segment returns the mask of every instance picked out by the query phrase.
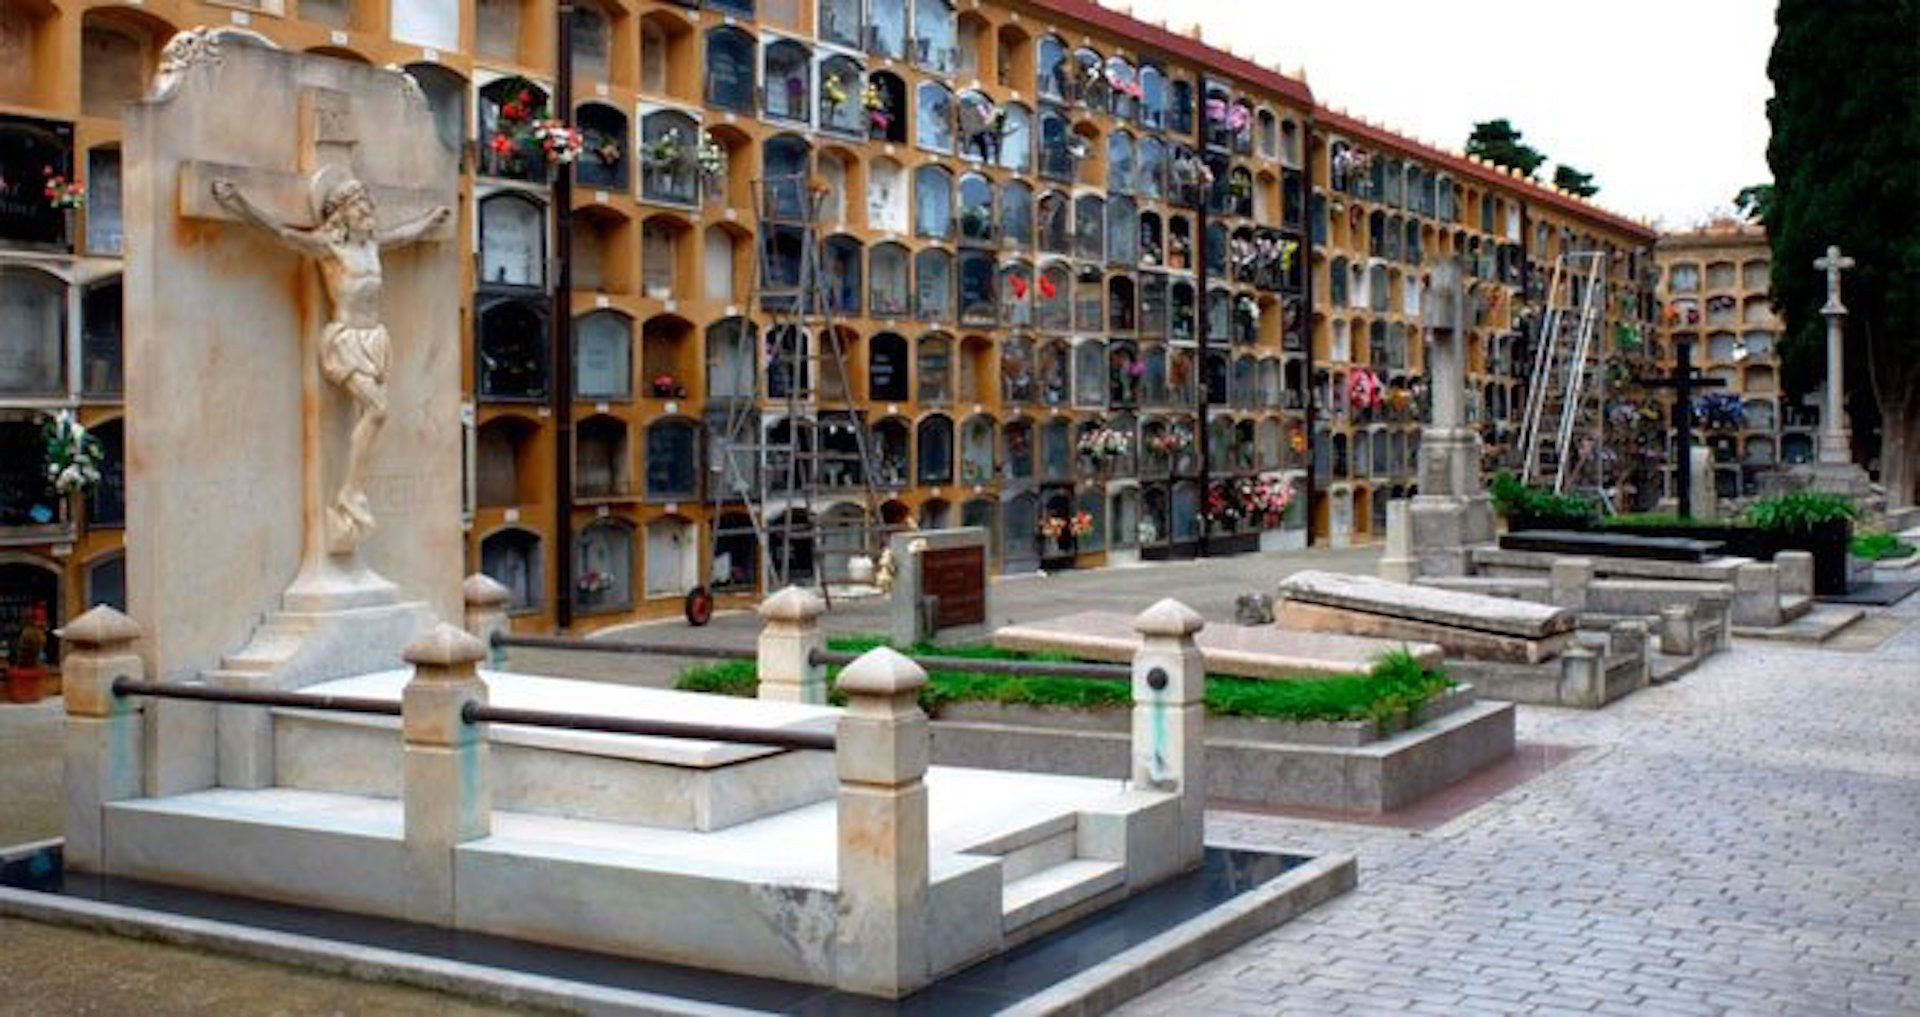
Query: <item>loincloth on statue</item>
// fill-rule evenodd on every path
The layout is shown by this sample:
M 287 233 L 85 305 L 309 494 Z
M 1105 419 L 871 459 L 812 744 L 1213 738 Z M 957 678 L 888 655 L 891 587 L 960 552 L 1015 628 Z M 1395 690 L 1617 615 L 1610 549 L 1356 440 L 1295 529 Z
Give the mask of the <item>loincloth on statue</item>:
M 390 338 L 384 325 L 352 326 L 336 321 L 328 324 L 323 331 L 321 362 L 324 377 L 333 384 L 344 386 L 356 375 L 363 375 L 376 384 L 383 384 L 390 360 Z

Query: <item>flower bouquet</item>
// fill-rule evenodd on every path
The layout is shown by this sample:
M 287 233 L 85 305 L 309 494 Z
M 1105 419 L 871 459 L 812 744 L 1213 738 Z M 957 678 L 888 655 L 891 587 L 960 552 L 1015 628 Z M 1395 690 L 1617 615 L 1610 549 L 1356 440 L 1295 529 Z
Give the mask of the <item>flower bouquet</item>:
M 51 208 L 58 210 L 78 210 L 85 205 L 85 187 L 78 180 L 70 181 L 49 166 L 44 169 L 45 180 L 43 192 Z
M 70 410 L 62 410 L 49 417 L 43 426 L 42 435 L 46 450 L 46 465 L 48 478 L 61 496 L 90 492 L 101 479 L 99 466 L 104 456 L 103 447 Z

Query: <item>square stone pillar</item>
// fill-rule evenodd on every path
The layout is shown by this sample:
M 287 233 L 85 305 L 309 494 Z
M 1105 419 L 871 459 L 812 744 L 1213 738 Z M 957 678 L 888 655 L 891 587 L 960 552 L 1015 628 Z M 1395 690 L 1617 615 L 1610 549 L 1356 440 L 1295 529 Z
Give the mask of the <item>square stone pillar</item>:
M 1781 596 L 1798 597 L 1813 597 L 1815 592 L 1815 565 L 1813 553 L 1805 551 L 1786 550 L 1775 553 L 1773 563 L 1778 571 L 1778 588 Z
M 1559 657 L 1560 671 L 1558 697 L 1561 705 L 1579 707 L 1597 708 L 1605 704 L 1605 656 L 1599 648 L 1581 643 L 1575 643 L 1562 651 Z
M 1783 623 L 1783 615 L 1780 600 L 1779 570 L 1775 564 L 1755 562 L 1738 566 L 1734 573 L 1733 623 L 1741 626 L 1762 627 L 1774 627 Z
M 847 991 L 898 999 L 925 985 L 931 978 L 928 917 L 930 844 L 927 790 L 923 781 L 930 759 L 930 726 L 916 699 L 926 680 L 925 672 L 908 658 L 888 648 L 876 648 L 843 669 L 837 685 L 849 700 L 838 726 L 836 754 L 838 777 L 838 906 L 836 986 Z
M 824 705 L 826 701 L 825 668 L 811 662 L 812 653 L 825 649 L 825 637 L 819 620 L 826 610 L 826 604 L 819 594 L 809 589 L 789 585 L 761 602 L 758 611 L 765 623 L 757 645 L 758 698 L 780 701 Z
M 1417 576 L 1418 564 L 1413 554 L 1410 508 L 1410 503 L 1404 497 L 1389 500 L 1386 511 L 1385 549 L 1377 569 L 1378 578 L 1394 582 L 1411 583 Z
M 1692 657 L 1698 650 L 1698 625 L 1695 605 L 1686 603 L 1664 605 L 1660 610 L 1659 650 L 1662 654 Z
M 454 924 L 454 847 L 489 834 L 492 805 L 487 740 L 484 725 L 466 722 L 461 713 L 469 703 L 486 703 L 488 693 L 475 668 L 487 652 L 478 638 L 443 622 L 406 647 L 404 658 L 416 668 L 402 695 L 404 747 L 403 791 L 408 897 L 405 910 L 409 920 L 440 925 Z
M 117 679 L 140 680 L 145 675 L 142 660 L 132 647 L 143 632 L 137 623 L 112 607 L 96 606 L 55 633 L 64 641 L 63 690 L 66 715 L 64 758 L 65 826 L 64 864 L 71 868 L 97 872 L 106 871 L 102 812 L 106 803 L 140 797 L 144 785 L 143 730 L 139 699 L 114 695 L 112 687 Z
M 1588 591 L 1594 579 L 1595 567 L 1591 558 L 1555 558 L 1550 565 L 1550 602 L 1553 606 L 1578 611 L 1585 609 Z
M 505 634 L 511 630 L 507 607 L 511 600 L 511 593 L 504 585 L 483 573 L 473 573 L 464 580 L 462 586 L 464 605 L 463 627 L 487 648 L 487 663 L 494 668 L 502 667 L 505 659 L 505 648 L 495 646 L 492 641 L 495 634 Z
M 1139 615 L 1133 625 L 1142 638 L 1132 663 L 1132 691 L 1131 780 L 1135 787 L 1176 792 L 1180 798 L 1180 856 L 1186 869 L 1200 864 L 1204 848 L 1204 810 L 1207 787 L 1204 732 L 1205 663 L 1193 636 L 1204 627 L 1204 620 L 1188 606 L 1172 599 L 1163 599 Z

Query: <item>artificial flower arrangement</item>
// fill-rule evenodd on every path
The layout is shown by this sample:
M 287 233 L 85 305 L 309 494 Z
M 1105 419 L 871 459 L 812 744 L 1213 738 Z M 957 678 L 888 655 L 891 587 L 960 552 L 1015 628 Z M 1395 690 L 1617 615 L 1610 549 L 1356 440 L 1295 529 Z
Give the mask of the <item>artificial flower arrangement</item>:
M 888 111 L 885 97 L 878 85 L 869 83 L 864 89 L 862 95 L 862 106 L 867 111 L 872 131 L 882 135 L 891 127 L 892 117 Z
M 1085 537 L 1093 531 L 1094 522 L 1092 515 L 1088 512 L 1083 510 L 1075 512 L 1068 524 L 1068 531 L 1075 538 Z
M 842 75 L 835 74 L 827 76 L 822 85 L 822 97 L 830 111 L 837 111 L 849 98 L 847 84 Z
M 43 192 L 51 208 L 58 210 L 78 210 L 85 205 L 85 187 L 79 180 L 69 181 L 62 175 L 57 173 L 49 166 L 44 169 L 45 182 Z
M 1367 368 L 1359 368 L 1349 376 L 1348 389 L 1350 403 L 1356 409 L 1369 409 L 1381 407 L 1383 398 L 1383 386 L 1377 374 Z
M 1191 431 L 1184 426 L 1176 425 L 1165 429 L 1153 435 L 1149 441 L 1150 447 L 1160 453 L 1169 455 L 1185 451 L 1191 446 L 1193 438 Z
M 703 132 L 697 141 L 696 161 L 701 175 L 710 183 L 717 181 L 725 170 L 726 160 L 726 152 L 710 133 Z
M 1128 96 L 1136 100 L 1144 100 L 1144 88 L 1138 81 L 1131 78 L 1119 68 L 1110 66 L 1107 71 L 1106 76 L 1107 83 L 1112 90 L 1120 94 Z
M 41 429 L 46 451 L 47 474 L 57 493 L 63 496 L 91 491 L 101 479 L 99 466 L 104 457 L 103 447 L 70 410 L 60 410 L 48 418 Z
M 619 162 L 623 154 L 623 147 L 620 139 L 615 133 L 603 133 L 595 131 L 588 131 L 584 139 L 586 146 L 603 165 L 612 166 Z
M 1131 437 L 1126 433 L 1103 426 L 1098 426 L 1082 433 L 1077 444 L 1078 454 L 1098 464 L 1124 457 L 1131 448 Z
M 1257 300 L 1251 294 L 1239 294 L 1235 300 L 1235 310 L 1238 316 L 1252 328 L 1257 328 L 1261 317 L 1260 307 Z
M 584 139 L 580 131 L 567 125 L 564 121 L 549 118 L 536 120 L 531 127 L 531 136 L 549 165 L 564 165 L 574 163 L 584 151 Z M 613 160 L 618 160 L 617 144 Z
M 1209 520 L 1222 524 L 1231 524 L 1239 521 L 1243 513 L 1243 503 L 1234 481 L 1215 481 L 1209 485 L 1206 500 L 1206 516 Z
M 1300 427 L 1296 426 L 1289 429 L 1288 440 L 1290 449 L 1296 454 L 1304 454 L 1308 449 L 1308 442 L 1305 430 Z
M 1256 479 L 1240 481 L 1243 509 L 1248 517 L 1258 519 L 1265 528 L 1273 528 L 1278 526 L 1293 501 L 1295 493 L 1291 483 L 1283 477 L 1263 475 Z
M 578 130 L 553 117 L 545 105 L 536 105 L 535 92 L 529 83 L 522 82 L 525 86 L 498 108 L 495 130 L 489 141 L 490 152 L 516 170 L 524 156 L 538 152 L 547 166 L 574 162 L 585 149 L 584 139 Z
M 1046 540 L 1058 542 L 1067 532 L 1069 525 L 1068 520 L 1063 517 L 1050 515 L 1041 520 L 1036 530 L 1037 535 Z
M 652 140 L 645 143 L 641 150 L 641 161 L 644 168 L 650 170 L 673 170 L 680 166 L 686 155 L 683 141 L 679 128 L 672 128 Z
M 576 584 L 580 593 L 588 595 L 593 595 L 606 592 L 612 589 L 614 582 L 613 576 L 608 572 L 597 570 L 588 570 L 580 575 Z
M 1694 400 L 1692 412 L 1705 428 L 1719 430 L 1736 430 L 1744 425 L 1744 408 L 1740 396 L 1730 393 L 1709 393 Z

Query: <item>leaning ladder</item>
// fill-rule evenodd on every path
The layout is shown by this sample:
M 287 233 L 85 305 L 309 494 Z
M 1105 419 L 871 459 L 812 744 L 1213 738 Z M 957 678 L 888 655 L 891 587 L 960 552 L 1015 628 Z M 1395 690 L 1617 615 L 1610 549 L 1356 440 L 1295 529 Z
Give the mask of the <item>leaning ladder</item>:
M 773 404 L 774 367 L 783 365 L 785 429 L 767 427 L 760 411 L 762 393 L 753 379 L 743 379 L 750 397 L 729 400 L 727 421 L 709 465 L 713 472 L 713 554 L 718 555 L 721 541 L 740 532 L 722 527 L 729 505 L 740 505 L 751 527 L 768 590 L 791 584 L 795 543 L 804 540 L 811 545 L 816 585 L 827 595 L 827 554 L 874 553 L 879 509 L 868 437 L 851 399 L 851 383 L 841 336 L 834 322 L 822 242 L 816 226 L 825 195 L 810 191 L 805 177 L 787 177 L 757 182 L 756 268 L 747 306 L 767 315 L 767 328 L 756 337 L 755 357 L 768 364 L 764 402 Z M 864 495 L 865 509 L 855 550 L 828 548 L 818 509 L 823 466 L 853 461 Z M 823 416 L 828 429 L 843 423 L 855 435 L 853 455 L 827 451 L 823 437 Z M 797 236 L 800 254 L 797 275 L 787 278 L 778 269 L 779 247 Z M 838 384 L 836 394 L 821 382 L 830 360 Z
M 1566 490 L 1574 441 L 1584 430 L 1597 457 L 1604 439 L 1603 373 L 1593 369 L 1602 307 L 1607 263 L 1603 252 L 1585 252 L 1558 256 L 1547 293 L 1540 340 L 1537 344 L 1522 425 L 1522 481 L 1528 483 L 1542 482 L 1550 471 L 1555 493 Z M 1550 440 L 1546 431 L 1550 420 L 1555 428 Z

